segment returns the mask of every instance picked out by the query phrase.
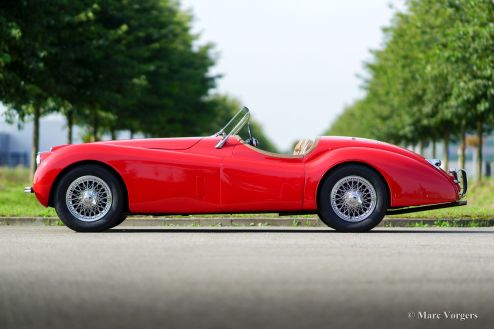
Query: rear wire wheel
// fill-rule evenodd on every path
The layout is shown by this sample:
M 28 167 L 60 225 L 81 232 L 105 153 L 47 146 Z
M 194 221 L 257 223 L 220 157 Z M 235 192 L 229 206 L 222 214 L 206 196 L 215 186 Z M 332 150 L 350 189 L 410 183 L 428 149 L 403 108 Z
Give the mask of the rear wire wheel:
M 380 223 L 384 216 L 389 204 L 389 196 L 386 184 L 379 174 L 372 169 L 362 165 L 354 164 L 349 164 L 341 167 L 332 172 L 324 179 L 318 194 L 318 212 L 319 216 L 324 223 L 338 231 L 347 232 L 363 232 L 368 231 Z
M 115 227 L 121 224 L 126 220 L 127 216 L 125 213 L 124 215 L 122 215 L 119 219 L 111 228 Z

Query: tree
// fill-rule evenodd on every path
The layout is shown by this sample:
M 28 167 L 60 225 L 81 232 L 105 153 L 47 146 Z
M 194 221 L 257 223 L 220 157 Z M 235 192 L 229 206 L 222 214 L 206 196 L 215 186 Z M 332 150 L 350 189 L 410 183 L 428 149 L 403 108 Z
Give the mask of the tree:
M 491 130 L 494 122 L 494 48 L 494 2 L 487 0 L 482 0 L 473 2 L 464 0 L 457 2 L 443 2 L 445 9 L 454 19 L 450 19 L 447 32 L 448 42 L 443 49 L 443 62 L 451 67 L 450 73 L 455 82 L 452 87 L 451 103 L 462 110 L 461 115 L 465 123 L 464 130 L 476 130 L 479 142 L 477 148 L 477 181 L 481 181 L 483 157 L 482 152 L 483 142 L 483 134 L 487 131 Z
M 365 135 L 398 143 L 423 145 L 430 141 L 435 147 L 435 140 L 442 138 L 444 142 L 446 169 L 449 161 L 448 151 L 450 139 L 459 139 L 463 145 L 461 158 L 464 164 L 465 138 L 467 132 L 476 130 L 479 139 L 477 179 L 481 180 L 482 150 L 482 138 L 485 131 L 492 129 L 494 118 L 494 27 L 494 3 L 489 0 L 470 1 L 466 0 L 451 1 L 447 0 L 409 0 L 405 11 L 396 13 L 390 26 L 384 30 L 385 40 L 383 48 L 372 52 L 373 60 L 366 64 L 367 78 L 363 81 L 366 94 L 363 99 L 348 107 L 332 125 L 330 132 L 343 130 L 346 125 L 350 125 L 357 135 Z M 364 118 L 365 122 L 354 123 L 357 118 Z
M 6 0 L 0 3 L 0 98 L 21 120 L 32 115 L 34 123 L 32 164 L 35 170 L 34 158 L 38 150 L 39 132 L 39 118 L 48 111 L 57 111 L 66 115 L 68 130 L 67 142 L 72 142 L 72 125 L 76 123 L 90 128 L 92 140 L 98 140 L 103 132 L 109 131 L 114 135 L 117 130 L 127 129 L 153 136 L 166 136 L 180 134 L 197 134 L 205 132 L 204 123 L 210 121 L 213 113 L 206 100 L 210 90 L 215 86 L 216 77 L 208 74 L 214 62 L 211 45 L 197 45 L 197 37 L 191 33 L 191 15 L 181 10 L 176 0 L 146 0 L 132 3 L 116 0 L 84 0 L 22 1 Z
M 41 116 L 53 107 L 54 101 L 46 91 L 49 86 L 55 83 L 47 72 L 45 64 L 45 58 L 49 50 L 47 45 L 51 36 L 45 33 L 44 28 L 46 23 L 54 13 L 51 7 L 45 8 L 43 3 L 36 1 L 24 1 L 20 2 L 9 0 L 0 2 L 0 34 L 6 37 L 0 42 L 2 72 L 0 82 L 0 98 L 11 112 L 16 112 L 21 121 L 29 115 L 33 120 L 33 144 L 31 160 L 31 172 L 33 176 L 36 168 L 35 158 L 39 148 L 39 121 Z

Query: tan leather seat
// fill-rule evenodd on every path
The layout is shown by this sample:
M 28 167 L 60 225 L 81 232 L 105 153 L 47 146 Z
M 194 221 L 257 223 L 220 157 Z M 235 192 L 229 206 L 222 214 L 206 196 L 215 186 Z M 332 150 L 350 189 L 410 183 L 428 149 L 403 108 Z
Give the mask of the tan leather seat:
M 314 144 L 312 140 L 308 139 L 301 139 L 296 145 L 294 148 L 293 154 L 296 155 L 303 155 L 307 153 L 311 148 L 313 145 Z

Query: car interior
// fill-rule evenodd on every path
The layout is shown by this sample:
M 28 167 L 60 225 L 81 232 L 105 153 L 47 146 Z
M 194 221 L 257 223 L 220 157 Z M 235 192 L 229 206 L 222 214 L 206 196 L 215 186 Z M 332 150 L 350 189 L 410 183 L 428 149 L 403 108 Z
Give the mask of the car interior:
M 297 142 L 292 153 L 293 154 L 284 154 L 269 152 L 253 146 L 241 139 L 241 137 L 237 136 L 243 145 L 255 151 L 272 157 L 285 158 L 302 158 L 313 150 L 314 150 L 317 144 L 318 138 L 314 141 L 310 139 L 302 139 Z
M 308 138 L 304 139 L 301 139 L 295 146 L 293 151 L 293 155 L 304 155 L 308 153 L 312 150 L 313 146 L 315 146 L 315 143 L 310 139 L 306 139 Z
M 250 110 L 246 107 L 242 107 L 224 127 L 214 134 L 214 136 L 222 136 L 222 139 L 217 143 L 216 148 L 221 148 L 226 142 L 229 136 L 233 136 L 239 140 L 245 146 L 255 151 L 272 157 L 287 158 L 302 158 L 313 150 L 316 146 L 318 139 L 314 141 L 310 139 L 306 138 L 300 140 L 296 143 L 292 154 L 282 154 L 266 151 L 258 148 L 259 142 L 252 134 L 251 126 L 249 121 L 250 117 Z M 244 126 L 247 126 L 248 139 L 244 140 L 238 134 Z M 229 133 L 225 132 L 230 129 Z

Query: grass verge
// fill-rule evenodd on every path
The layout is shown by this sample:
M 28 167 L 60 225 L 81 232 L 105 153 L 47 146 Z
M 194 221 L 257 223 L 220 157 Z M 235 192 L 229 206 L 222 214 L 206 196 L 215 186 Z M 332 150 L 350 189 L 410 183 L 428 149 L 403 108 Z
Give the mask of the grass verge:
M 29 179 L 29 171 L 25 168 L 10 168 L 0 167 L 0 216 L 5 217 L 9 216 L 16 217 L 50 217 L 57 216 L 53 208 L 46 208 L 39 204 L 34 195 L 35 194 L 27 194 L 23 192 L 24 186 L 31 186 L 32 184 Z

